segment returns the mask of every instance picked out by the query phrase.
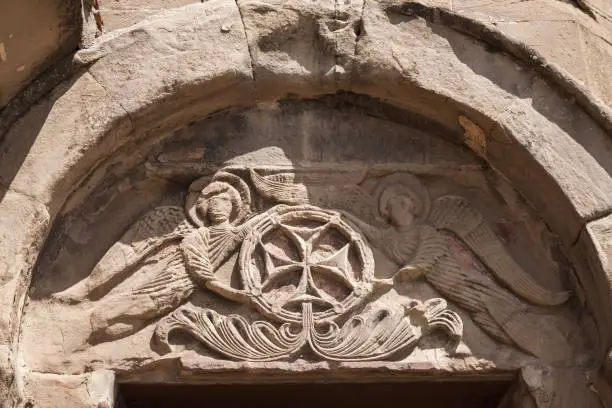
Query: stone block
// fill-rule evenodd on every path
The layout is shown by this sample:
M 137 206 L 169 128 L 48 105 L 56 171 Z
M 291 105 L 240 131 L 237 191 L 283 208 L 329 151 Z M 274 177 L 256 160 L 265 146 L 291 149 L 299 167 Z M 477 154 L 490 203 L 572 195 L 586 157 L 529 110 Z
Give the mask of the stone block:
M 351 72 L 357 37 L 360 27 L 360 19 L 363 2 L 359 0 L 339 2 L 330 0 L 314 3 L 307 3 L 297 0 L 285 2 L 240 0 L 238 3 L 243 20 L 252 57 L 253 71 L 257 86 L 258 97 L 262 99 L 276 99 L 293 94 L 306 96 L 335 91 L 346 86 L 346 82 Z M 279 78 L 283 79 L 283 88 L 279 89 Z
M 33 407 L 56 408 L 111 408 L 115 406 L 115 386 L 114 375 L 111 371 L 103 370 L 81 375 L 62 375 L 31 372 L 24 379 L 24 399 Z
M 585 42 L 584 46 L 584 50 L 588 73 L 588 87 L 595 95 L 608 105 L 612 107 L 612 46 L 609 39 L 608 40 L 585 30 L 584 35 Z
M 8 344 L 13 340 L 15 335 L 14 331 L 16 320 L 20 318 L 20 311 L 15 308 L 14 302 L 23 298 L 26 290 L 27 280 L 46 235 L 49 219 L 49 215 L 43 205 L 36 202 L 29 197 L 7 190 L 0 201 L 0 256 L 0 311 L 0 344 Z
M 572 250 L 572 258 L 576 267 L 577 278 L 585 294 L 586 299 L 582 300 L 591 308 L 594 315 L 600 332 L 600 336 L 603 342 L 600 346 L 607 350 L 612 344 L 612 214 L 607 217 L 588 223 L 580 235 L 578 240 Z
M 526 21 L 496 22 L 496 27 L 506 35 L 534 49 L 547 59 L 548 63 L 556 64 L 584 85 L 586 87 L 588 75 L 584 56 L 585 50 L 579 25 L 573 21 L 536 21 Z M 556 43 L 554 47 L 549 46 Z
M 518 2 L 514 0 L 490 1 L 492 0 L 455 0 L 453 3 L 453 11 L 482 22 L 496 24 L 500 22 L 526 22 L 567 21 L 571 21 L 576 15 L 574 8 L 570 5 L 566 5 L 557 0 L 552 1 L 540 0 L 529 0 Z
M 235 2 L 228 0 L 214 0 L 201 4 L 195 4 L 163 12 L 125 30 L 101 37 L 96 45 L 77 54 L 77 58 L 84 62 L 96 61 L 88 70 L 127 111 L 134 123 L 141 131 L 157 126 L 162 119 L 167 127 L 171 128 L 231 105 L 239 105 L 253 100 L 250 58 L 239 12 Z
M 0 172 L 0 183 L 33 198 L 37 201 L 49 206 L 50 213 L 54 214 L 61 206 L 66 196 L 89 172 L 93 164 L 89 159 L 96 161 L 103 152 L 109 152 L 121 146 L 126 140 L 125 136 L 130 133 L 132 127 L 124 109 L 112 99 L 100 84 L 90 75 L 86 73 L 79 77 L 61 85 L 48 97 L 35 106 L 13 126 L 0 146 L 0 161 L 2 165 Z
M 122 1 L 105 2 L 107 1 L 100 2 L 100 10 L 104 24 L 104 32 L 114 31 L 113 30 L 130 26 L 148 17 L 167 9 L 175 8 L 190 4 L 197 3 L 197 1 L 191 0 L 156 0 L 152 1 L 144 0 L 120 0 Z
M 519 102 L 507 108 L 504 115 L 500 120 L 500 126 L 491 131 L 488 146 L 488 157 L 492 164 L 519 187 L 522 193 L 540 214 L 546 214 L 547 220 L 553 231 L 560 235 L 565 244 L 569 246 L 575 241 L 585 221 L 602 215 L 612 207 L 612 180 L 608 173 L 612 167 L 609 152 L 611 148 L 610 143 L 602 129 L 592 127 L 592 122 L 587 119 L 582 130 L 576 121 L 569 127 L 572 115 L 562 117 L 569 112 L 563 104 L 556 103 L 545 108 L 557 111 L 548 119 L 545 109 L 540 112 L 531 109 L 539 103 L 533 99 L 531 103 Z M 514 135 L 515 141 L 509 141 L 508 134 Z

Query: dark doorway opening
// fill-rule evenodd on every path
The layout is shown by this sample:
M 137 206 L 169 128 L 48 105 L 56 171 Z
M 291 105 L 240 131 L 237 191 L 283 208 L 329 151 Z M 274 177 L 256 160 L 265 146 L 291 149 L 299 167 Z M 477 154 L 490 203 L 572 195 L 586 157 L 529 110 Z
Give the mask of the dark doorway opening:
M 508 380 L 486 380 L 484 381 L 419 381 L 397 382 L 347 383 L 302 383 L 280 384 L 231 384 L 197 385 L 123 384 L 119 387 L 120 408 L 175 408 L 204 406 L 221 407 L 242 407 L 291 408 L 386 407 L 468 408 L 497 408 L 512 383 Z

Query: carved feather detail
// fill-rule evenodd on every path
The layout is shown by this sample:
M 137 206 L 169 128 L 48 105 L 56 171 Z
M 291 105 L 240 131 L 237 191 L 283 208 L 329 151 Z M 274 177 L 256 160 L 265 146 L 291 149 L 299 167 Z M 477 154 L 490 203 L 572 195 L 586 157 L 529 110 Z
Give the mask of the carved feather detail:
M 564 334 L 550 324 L 545 330 L 537 326 L 542 324 L 536 313 L 540 310 L 525 303 L 504 288 L 496 284 L 489 275 L 476 273 L 460 264 L 451 256 L 444 256 L 438 260 L 434 268 L 426 274 L 427 280 L 441 293 L 447 298 L 455 302 L 470 314 L 475 323 L 492 338 L 505 344 L 517 346 L 521 349 L 537 357 L 557 361 L 569 355 L 571 351 Z M 542 336 L 543 332 L 547 334 L 543 340 Z
M 486 304 L 488 311 L 513 341 L 517 345 L 522 349 L 535 356 L 551 361 L 562 361 L 572 354 L 572 350 L 567 337 L 567 333 L 563 332 L 557 327 L 549 322 L 545 315 L 541 314 L 529 307 L 524 307 L 520 310 L 514 310 L 502 302 L 493 299 Z
M 565 303 L 571 294 L 565 291 L 557 292 L 546 289 L 539 284 L 518 265 L 506 250 L 502 243 L 488 225 L 480 213 L 463 197 L 445 196 L 436 200 L 433 205 L 429 220 L 436 228 L 450 231 L 460 238 L 475 254 L 479 259 L 497 278 L 520 296 L 534 304 L 545 306 L 553 306 Z
M 282 174 L 270 176 L 262 176 L 253 170 L 251 168 L 250 173 L 253 184 L 259 193 L 266 198 L 274 200 L 281 203 L 297 205 L 308 202 L 308 194 L 306 186 L 300 183 L 290 183 L 286 181 L 285 175 Z
M 64 291 L 53 295 L 57 299 L 74 303 L 89 298 L 97 297 L 107 292 L 113 286 L 125 279 L 133 270 L 135 266 L 151 255 L 172 243 L 177 243 L 194 228 L 186 219 L 182 208 L 173 206 L 159 206 L 150 211 L 137 221 L 127 230 L 119 241 L 112 245 L 102 258 L 96 265 L 87 279 Z
M 168 243 L 179 240 L 194 228 L 186 220 L 182 208 L 171 206 L 162 206 L 151 210 L 135 223 L 131 227 L 116 244 L 111 247 L 92 271 L 92 276 L 98 270 L 106 270 L 105 274 L 114 275 L 110 270 L 125 270 Z
M 432 205 L 431 211 L 428 217 L 429 223 L 438 229 L 444 229 L 452 231 L 460 237 L 464 237 L 484 222 L 482 215 L 467 199 L 457 196 L 444 196 L 435 200 Z
M 263 176 L 251 169 L 251 178 L 256 189 L 262 196 L 275 202 L 295 205 L 308 204 L 349 211 L 368 221 L 372 221 L 376 218 L 373 210 L 376 204 L 374 198 L 355 183 L 363 178 L 363 172 L 353 172 L 356 174 L 347 174 L 343 172 L 335 176 L 328 174 L 322 174 L 317 177 L 304 177 L 306 184 L 295 181 L 295 174 L 281 173 Z
M 140 254 L 149 253 L 153 250 L 158 248 L 164 242 L 183 237 L 195 228 L 186 220 L 184 212 L 182 208 L 173 206 L 161 206 L 151 210 L 135 223 L 132 226 L 123 236 L 119 242 L 131 245 L 135 254 Z

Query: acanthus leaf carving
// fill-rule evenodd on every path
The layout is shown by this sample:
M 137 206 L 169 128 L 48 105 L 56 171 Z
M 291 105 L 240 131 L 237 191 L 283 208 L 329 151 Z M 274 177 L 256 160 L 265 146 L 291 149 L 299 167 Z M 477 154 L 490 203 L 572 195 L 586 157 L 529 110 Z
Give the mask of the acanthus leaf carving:
M 169 335 L 173 330 L 181 330 L 190 334 L 210 348 L 223 355 L 235 360 L 258 361 L 271 361 L 287 359 L 297 353 L 306 345 L 319 357 L 326 360 L 346 362 L 384 359 L 416 345 L 424 335 L 438 328 L 445 330 L 454 342 L 462 337 L 463 327 L 460 317 L 446 308 L 446 302 L 442 299 L 432 299 L 425 302 L 414 301 L 394 309 L 382 308 L 366 316 L 360 315 L 353 316 L 340 327 L 334 322 L 321 323 L 317 324 L 313 318 L 312 304 L 308 302 L 302 304 L 302 323 L 285 323 L 279 328 L 265 321 L 248 322 L 244 317 L 237 315 L 223 316 L 210 309 L 181 308 L 161 320 L 156 329 L 156 338 L 168 351 L 170 350 Z

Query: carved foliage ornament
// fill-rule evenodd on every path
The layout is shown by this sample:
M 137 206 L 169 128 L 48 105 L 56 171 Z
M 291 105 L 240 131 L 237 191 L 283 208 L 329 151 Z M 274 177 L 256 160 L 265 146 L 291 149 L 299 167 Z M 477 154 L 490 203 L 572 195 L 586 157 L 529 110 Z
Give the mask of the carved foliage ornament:
M 399 280 L 424 278 L 434 289 L 466 311 L 483 331 L 494 339 L 543 358 L 561 358 L 568 348 L 562 334 L 550 329 L 543 344 L 524 333 L 537 334 L 537 308 L 563 304 L 570 294 L 551 292 L 540 286 L 514 261 L 478 211 L 460 196 L 445 196 L 432 201 L 425 187 L 413 174 L 397 173 L 381 178 L 373 192 L 365 190 L 356 179 L 271 171 L 265 174 L 251 168 L 249 175 L 251 185 L 232 171 L 220 171 L 211 178 L 201 178 L 192 183 L 184 210 L 176 207 L 158 207 L 136 222 L 99 262 L 88 278 L 54 297 L 70 303 L 97 299 L 92 317 L 93 334 L 108 340 L 134 333 L 144 317 L 161 317 L 154 336 L 170 351 L 169 335 L 176 330 L 186 331 L 211 350 L 235 360 L 264 361 L 292 358 L 306 346 L 319 358 L 338 361 L 362 361 L 383 359 L 409 352 L 422 338 L 435 329 L 444 329 L 456 346 L 462 337 L 463 322 L 442 297 L 421 301 L 414 299 L 383 306 L 367 303 L 374 291 L 389 289 Z M 250 304 L 266 319 L 250 322 L 244 317 L 183 305 L 196 290 L 210 290 L 230 300 Z M 375 262 L 370 246 L 376 247 L 398 268 L 391 279 L 377 279 Z M 133 285 L 127 294 L 112 291 L 112 284 L 137 270 L 149 267 L 143 273 L 148 278 Z M 256 194 L 267 203 L 253 214 L 252 194 Z M 240 285 L 233 285 L 227 277 L 232 270 L 239 270 Z M 155 256 L 154 268 L 142 261 Z

